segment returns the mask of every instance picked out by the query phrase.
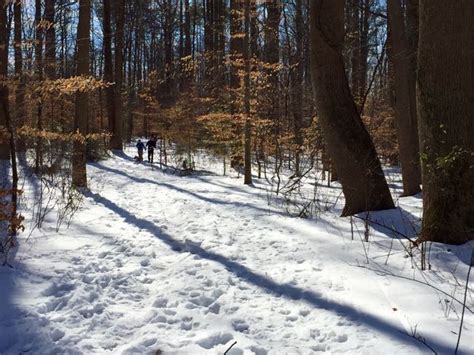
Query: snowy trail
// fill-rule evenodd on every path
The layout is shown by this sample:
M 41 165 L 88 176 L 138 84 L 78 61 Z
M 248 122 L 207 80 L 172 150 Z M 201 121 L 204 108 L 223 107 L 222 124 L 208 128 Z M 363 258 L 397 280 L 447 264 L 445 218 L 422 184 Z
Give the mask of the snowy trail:
M 158 348 L 168 353 L 222 353 L 235 341 L 231 354 L 337 353 L 426 353 L 428 349 L 404 333 L 409 325 L 399 310 L 397 315 L 388 288 L 387 279 L 351 265 L 363 257 L 361 244 L 347 239 L 347 226 L 334 216 L 327 216 L 319 223 L 292 218 L 267 205 L 265 190 L 260 186 L 253 188 L 242 186 L 240 180 L 217 176 L 178 177 L 165 174 L 147 165 L 135 165 L 126 155 L 90 166 L 91 186 L 84 208 L 77 215 L 71 228 L 58 235 L 46 228 L 41 237 L 33 239 L 34 246 L 19 258 L 21 274 L 26 276 L 15 282 L 17 289 L 27 288 L 34 281 L 40 291 L 20 292 L 14 303 L 24 316 L 13 322 L 14 337 L 2 351 L 0 338 L 0 353 L 154 353 Z M 445 341 L 430 336 L 429 341 L 441 354 L 452 350 Z M 20 340 L 23 333 L 30 336 Z

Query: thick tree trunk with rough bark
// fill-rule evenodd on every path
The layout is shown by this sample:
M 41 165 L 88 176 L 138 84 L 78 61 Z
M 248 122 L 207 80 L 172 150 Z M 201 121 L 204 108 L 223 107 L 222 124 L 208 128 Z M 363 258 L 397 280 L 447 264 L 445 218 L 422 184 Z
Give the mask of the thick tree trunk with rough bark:
M 80 0 L 79 5 L 79 18 L 77 40 L 77 76 L 87 76 L 90 74 L 89 67 L 90 34 L 91 6 L 90 0 Z M 75 141 L 72 161 L 72 185 L 78 188 L 87 188 L 86 158 L 86 146 L 84 142 L 79 141 Z M 83 135 L 87 135 L 88 117 L 88 94 L 85 92 L 76 92 L 74 129 Z
M 404 195 L 408 196 L 416 194 L 420 192 L 421 176 L 416 106 L 416 69 L 412 57 L 412 52 L 410 44 L 408 40 L 401 0 L 388 0 L 388 14 L 390 37 L 390 43 L 389 58 L 393 65 L 394 83 L 394 102 L 395 118 L 399 148 L 399 158 L 401 163 L 403 182 Z
M 311 31 L 310 35 L 311 47 L 311 66 L 313 86 L 317 108 L 329 154 L 336 168 L 343 190 L 346 202 L 342 215 L 346 216 L 364 211 L 389 209 L 395 207 L 371 138 L 362 122 L 351 94 L 345 71 L 342 54 L 344 35 L 344 0 L 314 0 L 311 4 L 310 11 Z
M 420 0 L 419 16 L 420 14 L 417 90 L 423 189 L 423 216 L 421 241 L 431 241 L 458 244 L 474 239 L 474 73 L 474 2 L 470 0 L 447 1 L 443 0 Z

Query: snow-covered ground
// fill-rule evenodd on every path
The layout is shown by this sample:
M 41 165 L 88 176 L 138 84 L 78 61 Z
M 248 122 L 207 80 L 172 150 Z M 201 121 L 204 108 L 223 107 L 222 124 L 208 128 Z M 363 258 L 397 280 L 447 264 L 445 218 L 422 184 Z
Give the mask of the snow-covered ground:
M 320 352 L 358 354 L 411 354 L 426 353 L 453 354 L 457 342 L 466 280 L 473 244 L 457 247 L 433 244 L 429 251 L 430 270 L 420 271 L 419 250 L 409 257 L 404 243 L 386 229 L 377 225 L 370 226 L 368 243 L 364 243 L 364 222 L 354 218 L 353 232 L 348 218 L 339 218 L 334 211 L 324 212 L 318 218 L 307 220 L 288 216 L 281 205 L 269 205 L 267 185 L 261 182 L 252 187 L 243 186 L 241 179 L 208 173 L 182 177 L 165 173 L 147 164 L 135 164 L 131 158 L 135 153 L 129 150 L 127 154 L 88 166 L 91 189 L 69 227 L 57 233 L 54 213 L 46 217 L 43 228 L 25 232 L 19 238 L 19 248 L 10 267 L 0 267 L 0 354 L 154 354 L 159 348 L 165 354 L 222 354 L 235 342 L 228 354 L 307 354 Z M 369 218 L 411 235 L 410 222 L 420 216 L 421 198 L 399 198 L 400 209 L 371 214 Z M 474 301 L 471 287 L 468 293 L 459 354 L 474 354 Z M 27 184 L 23 209 L 28 218 L 33 202 L 34 184 Z

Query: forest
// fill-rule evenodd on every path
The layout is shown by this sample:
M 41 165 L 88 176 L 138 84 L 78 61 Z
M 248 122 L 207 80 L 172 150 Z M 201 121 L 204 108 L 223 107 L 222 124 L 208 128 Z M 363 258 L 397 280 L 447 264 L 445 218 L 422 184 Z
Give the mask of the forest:
M 4 0 L 0 15 L 0 354 L 270 354 L 348 353 L 473 354 L 474 298 L 471 273 L 474 257 L 474 1 L 465 0 Z

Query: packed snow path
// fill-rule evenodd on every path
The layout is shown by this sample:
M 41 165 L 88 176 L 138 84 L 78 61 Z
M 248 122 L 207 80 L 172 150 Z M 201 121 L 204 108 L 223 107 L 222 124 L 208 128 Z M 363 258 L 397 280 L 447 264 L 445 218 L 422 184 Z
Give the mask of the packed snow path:
M 15 260 L 15 270 L 2 270 L 0 354 L 99 353 L 153 354 L 160 348 L 164 353 L 221 354 L 237 341 L 229 354 L 304 354 L 322 351 L 371 354 L 430 353 L 430 349 L 409 335 L 421 336 L 439 353 L 452 354 L 457 337 L 449 331 L 458 331 L 459 319 L 442 313 L 438 293 L 424 285 L 381 275 L 357 265 L 365 262 L 365 253 L 361 241 L 351 241 L 347 223 L 330 214 L 314 222 L 288 217 L 276 206 L 267 206 L 267 193 L 262 185 L 245 187 L 240 179 L 204 174 L 186 177 L 165 174 L 147 164 L 135 164 L 127 154 L 89 166 L 91 192 L 69 228 L 56 233 L 53 219 L 21 246 Z M 472 352 L 472 314 L 467 314 L 461 350 L 466 353 Z M 393 263 L 398 270 L 411 269 L 411 262 L 402 256 L 401 245 L 394 245 Z M 385 253 L 373 251 L 370 257 L 384 265 Z M 448 273 L 441 271 L 432 277 L 439 280 Z M 457 271 L 466 273 L 467 267 L 461 262 Z M 440 247 L 440 258 L 447 252 Z M 447 263 L 456 262 L 454 255 Z

